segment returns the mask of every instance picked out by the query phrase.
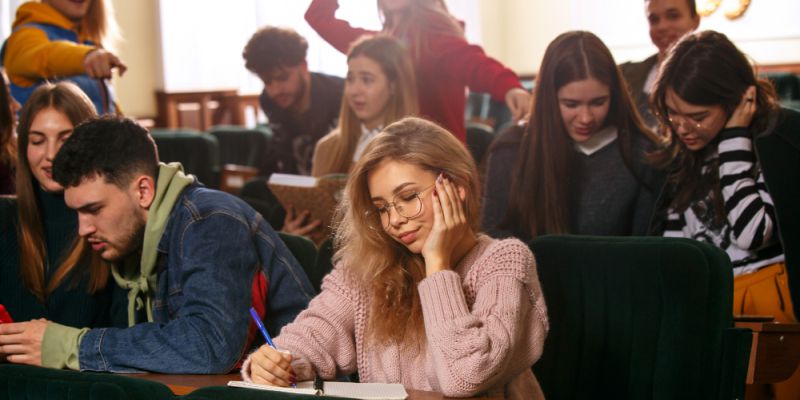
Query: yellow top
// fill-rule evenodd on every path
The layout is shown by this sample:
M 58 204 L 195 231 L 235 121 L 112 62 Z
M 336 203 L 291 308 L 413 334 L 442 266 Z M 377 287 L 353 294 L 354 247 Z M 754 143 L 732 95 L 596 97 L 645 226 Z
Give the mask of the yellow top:
M 27 87 L 44 78 L 76 75 L 85 73 L 83 62 L 85 55 L 97 47 L 84 45 L 67 41 L 50 41 L 46 33 L 35 27 L 20 27 L 26 24 L 37 23 L 52 25 L 72 30 L 78 33 L 78 37 L 81 42 L 89 39 L 86 35 L 78 30 L 74 23 L 50 6 L 43 3 L 30 2 L 21 5 L 17 10 L 16 17 L 13 27 L 15 30 L 7 40 L 3 62 L 9 79 L 18 86 Z

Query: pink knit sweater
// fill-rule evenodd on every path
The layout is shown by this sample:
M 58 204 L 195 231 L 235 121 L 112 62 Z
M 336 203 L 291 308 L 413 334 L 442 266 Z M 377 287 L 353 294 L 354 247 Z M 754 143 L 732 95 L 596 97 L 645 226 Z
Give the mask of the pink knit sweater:
M 445 396 L 462 397 L 483 393 L 501 394 L 509 398 L 544 398 L 530 368 L 540 356 L 548 329 L 547 313 L 537 274 L 533 255 L 523 243 L 515 239 L 497 240 L 481 235 L 477 244 L 453 270 L 437 272 L 421 281 L 419 287 L 427 342 L 417 354 L 402 353 L 404 346 L 393 343 L 376 343 L 364 334 L 371 309 L 368 291 L 354 285 L 339 264 L 324 280 L 321 292 L 293 322 L 282 329 L 275 342 L 279 348 L 290 351 L 294 358 L 293 365 L 298 381 L 313 379 L 314 369 L 326 380 L 358 371 L 361 382 L 400 383 L 410 389 L 442 392 Z M 249 357 L 242 368 L 242 377 L 249 382 Z

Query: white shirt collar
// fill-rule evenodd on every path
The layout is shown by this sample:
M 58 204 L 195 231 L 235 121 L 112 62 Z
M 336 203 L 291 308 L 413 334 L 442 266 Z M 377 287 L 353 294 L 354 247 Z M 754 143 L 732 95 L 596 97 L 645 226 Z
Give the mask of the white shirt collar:
M 356 162 L 362 156 L 363 152 L 367 145 L 376 135 L 382 131 L 383 126 L 379 126 L 371 130 L 367 129 L 365 125 L 361 123 L 361 129 L 362 133 L 358 140 L 355 151 L 354 150 L 352 162 Z
M 575 142 L 574 145 L 576 150 L 583 153 L 588 156 L 598 151 L 614 141 L 618 136 L 618 131 L 616 127 L 611 125 L 602 129 L 594 134 L 585 142 Z

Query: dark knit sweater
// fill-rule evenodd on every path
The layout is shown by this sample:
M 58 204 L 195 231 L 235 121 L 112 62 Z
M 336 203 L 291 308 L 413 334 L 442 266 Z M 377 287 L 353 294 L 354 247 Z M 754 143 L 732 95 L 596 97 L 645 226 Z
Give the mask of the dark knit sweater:
M 20 271 L 20 259 L 18 239 L 18 215 L 16 199 L 0 198 L 0 279 L 0 301 L 15 321 L 24 321 L 37 318 L 44 318 L 68 326 L 85 327 L 111 326 L 116 307 L 112 306 L 112 297 L 118 298 L 111 286 L 99 291 L 93 295 L 87 294 L 88 272 L 81 276 L 75 275 L 78 269 L 63 280 L 61 284 L 41 304 L 22 282 Z M 47 253 L 45 276 L 45 283 L 50 280 L 77 233 L 77 217 L 75 212 L 66 207 L 62 195 L 48 193 L 43 191 L 37 186 L 35 190 L 44 223 L 44 236 Z M 122 311 L 122 326 L 124 326 L 124 306 Z
M 574 185 L 576 196 L 571 202 L 569 234 L 626 236 L 646 234 L 649 221 L 653 212 L 661 176 L 644 162 L 645 140 L 636 138 L 633 148 L 633 166 L 642 181 L 641 183 L 624 162 L 621 156 L 617 139 L 590 155 L 585 154 L 576 150 L 575 161 L 578 165 L 576 177 L 564 177 L 564 184 Z M 510 232 L 497 227 L 506 217 L 513 173 L 516 166 L 522 129 L 516 128 L 505 133 L 506 137 L 492 149 L 487 160 L 483 209 L 482 230 L 495 237 L 516 236 L 526 240 L 531 238 L 529 232 Z

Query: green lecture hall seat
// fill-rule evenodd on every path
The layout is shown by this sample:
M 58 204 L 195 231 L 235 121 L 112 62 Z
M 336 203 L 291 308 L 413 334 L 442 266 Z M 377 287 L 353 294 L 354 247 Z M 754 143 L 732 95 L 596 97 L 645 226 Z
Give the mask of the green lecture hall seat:
M 732 318 L 732 268 L 727 255 L 719 249 L 693 240 L 656 237 L 603 237 L 555 235 L 538 237 L 528 243 L 537 261 L 538 274 L 548 309 L 550 328 L 542 356 L 533 368 L 547 399 L 613 398 L 618 399 L 728 399 L 743 398 L 752 335 L 749 330 L 734 328 Z
M 195 131 L 187 130 L 153 129 L 151 133 L 158 147 L 159 159 L 163 162 L 180 162 L 183 166 L 185 172 L 195 175 L 200 182 L 210 188 L 217 188 L 219 184 L 220 167 L 219 148 L 218 140 L 214 136 Z
M 170 388 L 161 383 L 131 377 L 105 373 L 81 372 L 65 370 L 58 370 L 24 365 L 2 364 L 0 368 L 0 400 L 37 400 L 41 399 L 56 400 L 152 400 L 171 399 L 176 398 Z
M 267 127 L 246 128 L 237 126 L 219 125 L 211 128 L 208 133 L 216 138 L 219 143 L 220 165 L 232 164 L 257 168 L 259 176 L 268 176 L 275 170 L 274 159 L 271 148 L 272 136 L 272 131 Z

